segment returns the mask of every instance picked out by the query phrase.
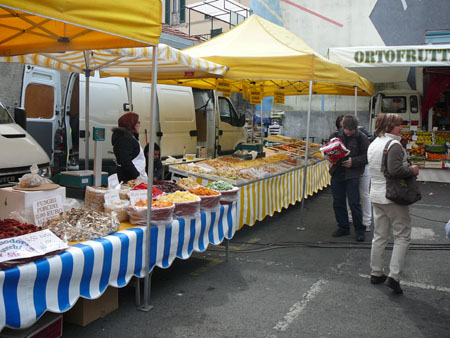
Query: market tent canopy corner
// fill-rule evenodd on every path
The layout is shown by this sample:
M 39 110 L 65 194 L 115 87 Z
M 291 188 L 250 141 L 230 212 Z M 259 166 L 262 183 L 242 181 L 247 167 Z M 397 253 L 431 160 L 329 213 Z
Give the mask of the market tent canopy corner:
M 353 88 L 357 87 L 359 96 L 368 96 L 373 94 L 373 84 L 361 77 L 356 73 L 328 60 L 317 53 L 300 38 L 286 29 L 256 15 L 252 15 L 246 20 L 225 33 L 205 42 L 183 50 L 188 55 L 201 58 L 227 66 L 229 69 L 223 78 L 230 81 L 232 91 L 242 91 L 244 86 L 255 85 L 264 87 L 264 96 L 272 95 L 275 90 L 284 90 L 286 95 L 295 95 L 308 94 L 309 80 L 314 82 L 314 92 L 318 94 L 355 95 Z M 215 82 L 210 79 L 204 79 L 199 81 L 183 80 L 172 83 L 202 88 L 215 88 Z
M 161 2 L 157 0 L 140 0 L 130 1 L 118 0 L 114 1 L 104 0 L 85 0 L 71 1 L 49 0 L 28 0 L 24 1 L 10 0 L 0 0 L 0 16 L 2 17 L 0 35 L 0 55 L 15 55 L 42 52 L 60 52 L 70 50 L 81 50 L 105 48 L 132 47 L 153 45 L 157 44 L 161 33 Z

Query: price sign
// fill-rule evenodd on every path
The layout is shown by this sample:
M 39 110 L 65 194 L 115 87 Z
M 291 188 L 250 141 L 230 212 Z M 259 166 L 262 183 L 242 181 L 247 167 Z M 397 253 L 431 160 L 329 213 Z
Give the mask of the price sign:
M 106 204 L 119 204 L 121 203 L 118 191 L 113 191 L 104 194 L 104 199 Z
M 250 104 L 260 104 L 262 100 L 262 94 L 261 90 L 257 89 L 251 89 L 249 92 L 250 100 Z
M 130 199 L 130 203 L 131 205 L 135 205 L 136 203 L 137 202 L 141 200 L 146 201 L 147 201 L 147 189 L 143 189 L 145 190 L 133 190 L 127 193 Z
M 222 89 L 222 95 L 223 97 L 227 97 L 231 98 L 232 94 L 231 89 L 226 89 L 228 90 Z
M 410 130 L 413 131 L 417 131 L 418 127 L 417 129 L 417 126 L 410 126 Z
M 417 141 L 418 137 L 417 135 L 412 135 L 412 139 L 413 141 Z
M 436 126 L 435 127 L 434 126 L 432 130 L 434 131 L 437 131 L 438 129 L 438 127 Z
M 113 175 L 108 176 L 108 188 L 113 189 L 114 189 L 120 184 L 118 178 L 117 174 L 113 174 Z
M 274 93 L 274 103 L 280 104 L 284 104 L 285 102 L 285 95 L 284 91 L 280 90 L 275 90 Z
M 60 213 L 64 212 L 62 198 L 60 195 L 55 195 L 52 197 L 48 197 L 44 199 L 33 201 L 33 211 L 34 215 L 35 225 L 41 226 L 49 219 L 57 217 Z
M 406 149 L 412 149 L 412 146 L 409 142 L 406 146 Z
M 243 99 L 246 100 L 248 100 L 248 94 L 249 86 L 245 84 L 242 85 L 243 90 L 242 95 L 243 95 Z
M 217 91 L 228 92 L 228 91 L 231 92 L 231 82 L 226 80 L 221 79 L 217 79 L 216 82 L 216 87 Z

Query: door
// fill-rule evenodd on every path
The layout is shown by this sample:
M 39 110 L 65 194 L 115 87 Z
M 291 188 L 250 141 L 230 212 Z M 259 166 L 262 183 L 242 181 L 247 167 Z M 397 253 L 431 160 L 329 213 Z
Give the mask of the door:
M 232 153 L 238 144 L 246 142 L 247 138 L 246 131 L 244 127 L 245 123 L 245 116 L 239 115 L 235 109 L 230 99 L 223 97 L 218 97 L 219 107 L 218 129 L 219 137 L 219 155 Z
M 63 164 L 58 162 L 62 160 L 61 151 L 63 150 L 65 141 L 64 122 L 61 117 L 61 83 L 59 71 L 31 65 L 25 65 L 21 101 L 21 105 L 25 108 L 27 115 L 27 130 L 32 136 L 42 147 L 51 160 L 52 165 L 57 167 Z

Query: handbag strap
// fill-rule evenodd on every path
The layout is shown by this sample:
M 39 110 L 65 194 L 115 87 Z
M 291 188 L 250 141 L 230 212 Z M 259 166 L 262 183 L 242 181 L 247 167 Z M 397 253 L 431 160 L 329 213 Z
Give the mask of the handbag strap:
M 381 167 L 381 172 L 385 172 L 387 168 L 386 169 L 387 156 L 389 149 L 389 147 L 392 141 L 393 141 L 392 139 L 388 141 L 385 146 L 383 152 Z

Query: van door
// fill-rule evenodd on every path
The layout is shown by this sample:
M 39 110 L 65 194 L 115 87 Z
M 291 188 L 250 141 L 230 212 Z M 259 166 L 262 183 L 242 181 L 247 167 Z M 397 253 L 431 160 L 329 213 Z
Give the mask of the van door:
M 157 85 L 157 101 L 156 124 L 155 128 L 157 137 L 156 142 L 159 143 L 161 150 L 161 157 L 172 156 L 182 156 L 184 152 L 196 154 L 197 139 L 197 135 L 194 102 L 192 88 L 188 87 L 165 85 Z M 141 133 L 146 129 L 150 134 L 150 105 L 151 85 L 144 83 L 133 83 L 132 97 L 132 102 L 135 112 L 139 114 L 145 123 L 141 123 Z M 141 143 L 144 138 L 140 137 Z M 151 135 L 148 135 L 149 140 Z
M 31 65 L 25 65 L 21 101 L 21 106 L 25 108 L 27 115 L 27 132 L 40 144 L 51 160 L 52 164 L 57 167 L 61 165 L 59 155 L 61 150 L 64 146 L 65 133 L 63 129 L 63 121 L 61 118 L 61 90 L 60 75 L 59 71 L 42 67 Z
M 117 126 L 118 120 L 123 114 L 129 110 L 129 106 L 128 93 L 126 85 L 125 78 L 115 77 L 101 78 L 96 74 L 90 77 L 89 86 L 89 96 L 90 100 L 89 105 L 89 120 L 90 135 L 93 127 L 103 127 L 106 131 L 105 140 L 102 144 L 103 169 L 112 172 L 115 158 L 111 144 L 112 128 Z M 85 127 L 85 85 L 86 83 L 84 75 L 79 75 L 79 146 L 80 169 L 84 168 L 86 134 Z M 91 136 L 89 138 L 90 142 L 89 147 L 89 155 L 90 163 L 92 163 L 94 155 L 94 143 Z
M 246 142 L 247 138 L 246 131 L 244 127 L 245 123 L 245 117 L 238 114 L 229 98 L 223 97 L 218 97 L 219 106 L 218 129 L 219 137 L 218 154 L 221 155 L 232 153 L 238 144 Z

